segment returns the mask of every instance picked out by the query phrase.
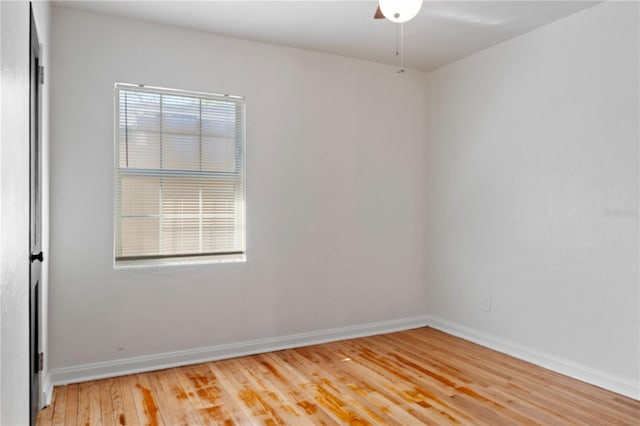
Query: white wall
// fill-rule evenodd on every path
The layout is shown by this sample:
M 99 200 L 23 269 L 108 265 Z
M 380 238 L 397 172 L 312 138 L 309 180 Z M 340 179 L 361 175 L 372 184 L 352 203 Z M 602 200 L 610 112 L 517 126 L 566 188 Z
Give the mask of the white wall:
M 112 361 L 126 363 L 129 358 L 413 317 L 425 314 L 424 227 L 425 214 L 423 162 L 425 74 L 414 72 L 398 76 L 394 67 L 339 57 L 53 7 L 51 199 L 51 302 L 50 311 L 51 369 L 76 371 L 67 378 L 74 379 L 88 372 L 82 365 Z M 246 96 L 247 102 L 247 177 L 248 259 L 246 263 L 118 270 L 113 269 L 113 90 L 115 81 Z
M 0 425 L 23 425 L 29 422 L 29 312 L 28 308 L 29 266 L 29 110 L 29 3 L 25 1 L 15 2 L 0 2 L 0 59 L 1 75 L 0 92 L 1 96 L 0 113 L 0 335 Z M 50 17 L 48 3 L 34 5 L 34 12 L 41 42 L 43 59 L 48 56 L 48 26 Z M 45 170 L 48 147 L 48 91 L 46 85 L 43 90 L 43 143 Z M 43 225 L 47 226 L 46 203 L 43 207 Z M 42 286 L 46 289 L 46 263 L 43 270 Z M 45 190 L 48 184 L 46 177 L 42 180 Z
M 545 360 L 553 360 L 592 381 L 640 397 L 639 345 L 638 204 L 639 121 L 638 4 L 634 2 L 601 4 L 440 69 L 428 75 L 428 156 L 428 280 L 429 312 L 446 328 L 504 343 Z M 492 312 L 481 310 L 483 296 L 492 296 Z

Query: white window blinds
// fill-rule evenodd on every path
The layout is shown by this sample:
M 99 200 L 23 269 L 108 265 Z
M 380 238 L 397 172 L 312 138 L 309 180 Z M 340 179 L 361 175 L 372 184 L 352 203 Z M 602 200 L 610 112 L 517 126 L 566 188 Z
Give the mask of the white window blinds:
M 245 251 L 244 132 L 244 102 L 243 98 L 146 87 L 116 83 L 115 94 L 116 133 L 115 175 L 115 264 L 139 264 L 199 260 L 210 258 L 242 259 Z

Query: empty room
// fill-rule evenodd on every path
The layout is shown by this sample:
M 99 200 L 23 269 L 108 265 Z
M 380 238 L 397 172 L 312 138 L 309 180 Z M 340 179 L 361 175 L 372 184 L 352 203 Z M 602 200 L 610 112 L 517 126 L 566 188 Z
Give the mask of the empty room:
M 635 1 L 489 1 L 418 0 L 306 1 L 14 1 L 0 2 L 0 426 L 45 425 L 640 425 L 640 4 Z

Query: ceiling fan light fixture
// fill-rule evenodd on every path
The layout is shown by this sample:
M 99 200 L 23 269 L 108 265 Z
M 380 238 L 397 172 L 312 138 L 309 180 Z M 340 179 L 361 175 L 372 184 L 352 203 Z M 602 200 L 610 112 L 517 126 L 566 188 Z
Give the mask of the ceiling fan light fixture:
M 382 13 L 388 20 L 397 23 L 404 23 L 414 18 L 420 10 L 422 5 L 422 0 L 379 0 L 379 6 Z

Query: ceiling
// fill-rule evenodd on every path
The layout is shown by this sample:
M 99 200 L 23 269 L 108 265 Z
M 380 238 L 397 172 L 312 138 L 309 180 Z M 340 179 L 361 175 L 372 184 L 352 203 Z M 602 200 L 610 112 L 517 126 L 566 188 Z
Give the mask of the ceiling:
M 305 1 L 300 0 L 274 1 L 67 1 L 54 0 L 54 6 L 70 7 L 103 14 L 116 15 L 258 41 L 308 49 L 394 65 L 400 63 L 395 54 L 397 25 L 385 20 L 373 20 L 377 5 L 376 1 L 363 0 Z M 406 68 L 429 71 L 516 36 L 594 5 L 598 1 L 519 1 L 443 1 L 426 0 L 418 16 L 404 25 L 404 55 Z

